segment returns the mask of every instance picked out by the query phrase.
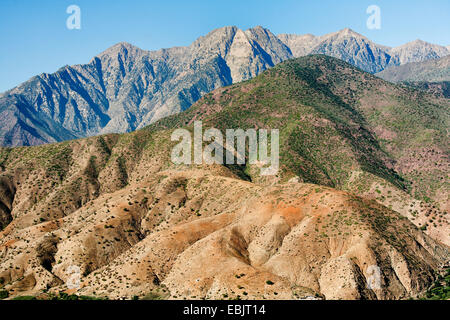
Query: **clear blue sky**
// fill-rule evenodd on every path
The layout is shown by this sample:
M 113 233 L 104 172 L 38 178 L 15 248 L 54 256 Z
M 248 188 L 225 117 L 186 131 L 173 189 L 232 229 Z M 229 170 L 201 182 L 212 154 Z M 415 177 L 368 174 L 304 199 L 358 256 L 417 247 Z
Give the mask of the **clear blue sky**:
M 229 25 L 235 25 L 243 29 L 259 25 L 266 27 L 276 34 L 283 33 L 311 34 L 320 35 L 349 27 L 378 43 L 391 46 L 396 46 L 419 38 L 426 41 L 443 45 L 450 45 L 450 0 L 444 0 L 313 0 L 225 0 L 126 0 L 0 0 L 0 92 L 7 90 L 35 75 L 45 72 L 50 73 L 67 64 L 87 63 L 94 56 L 117 42 L 126 41 L 147 50 L 188 45 L 198 37 L 207 33 L 213 29 Z M 381 30 L 369 30 L 366 26 L 367 15 L 366 8 L 374 3 L 381 8 Z M 67 13 L 66 8 L 72 4 L 78 5 L 81 9 L 81 30 L 70 30 L 66 28 Z

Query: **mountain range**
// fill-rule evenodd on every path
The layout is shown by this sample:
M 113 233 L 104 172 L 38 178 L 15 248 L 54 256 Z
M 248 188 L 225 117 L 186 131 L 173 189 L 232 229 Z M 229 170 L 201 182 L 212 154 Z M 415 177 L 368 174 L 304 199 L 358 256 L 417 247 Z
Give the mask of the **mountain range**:
M 376 74 L 378 76 L 388 81 L 395 82 L 406 82 L 404 81 L 413 82 L 441 82 L 450 81 L 450 56 L 445 56 L 441 58 L 429 60 L 422 62 L 418 62 L 408 63 L 404 65 L 390 67 Z
M 11 297 L 28 296 L 51 300 L 61 293 L 92 297 L 154 299 L 405 299 L 421 297 L 439 279 L 436 272 L 450 261 L 448 167 L 449 160 L 448 131 L 450 116 L 450 100 L 423 91 L 388 82 L 338 59 L 322 55 L 310 55 L 282 62 L 251 79 L 213 90 L 185 111 L 161 119 L 142 129 L 123 134 L 110 133 L 99 136 L 31 147 L 0 148 L 0 291 Z M 260 177 L 259 164 L 232 165 L 206 164 L 192 166 L 172 163 L 170 153 L 178 142 L 171 139 L 173 131 L 181 127 L 191 132 L 196 120 L 222 131 L 231 128 L 280 129 L 280 169 L 277 175 Z M 77 290 L 67 286 L 74 266 L 79 268 L 80 286 Z M 234 59 L 241 59 L 246 45 L 232 49 Z M 252 68 L 229 71 L 235 77 L 256 71 Z M 378 285 L 369 286 L 377 269 Z M 274 38 L 281 51 L 287 47 Z M 108 81 L 104 88 L 114 88 Z
M 142 50 L 128 43 L 119 43 L 95 57 L 87 64 L 64 67 L 52 74 L 41 74 L 0 95 L 0 146 L 17 146 L 36 145 L 102 134 L 127 132 L 142 128 L 162 118 L 185 110 L 207 93 L 215 89 L 252 78 L 283 61 L 310 54 L 323 54 L 338 58 L 371 73 L 379 72 L 390 66 L 438 58 L 450 54 L 448 48 L 417 41 L 395 48 L 378 45 L 361 35 L 349 29 L 317 37 L 312 35 L 275 35 L 265 28 L 257 27 L 243 31 L 235 27 L 225 27 L 213 31 L 198 39 L 189 46 L 151 51 Z

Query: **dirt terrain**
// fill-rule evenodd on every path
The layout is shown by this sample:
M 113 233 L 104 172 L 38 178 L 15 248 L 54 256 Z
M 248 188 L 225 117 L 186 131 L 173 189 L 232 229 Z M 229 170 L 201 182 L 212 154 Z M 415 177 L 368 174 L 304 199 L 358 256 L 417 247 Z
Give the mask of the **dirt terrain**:
M 212 167 L 207 170 L 167 170 L 113 192 L 102 195 L 66 216 L 47 222 L 26 226 L 26 218 L 14 220 L 1 234 L 1 277 L 11 295 L 37 295 L 49 290 L 56 292 L 67 290 L 71 266 L 79 266 L 81 274 L 81 289 L 68 291 L 86 295 L 119 298 L 142 297 L 152 293 L 157 297 L 178 299 L 187 298 L 212 298 L 299 299 L 313 297 L 332 299 L 396 299 L 414 296 L 426 288 L 433 277 L 433 271 L 449 257 L 448 248 L 435 242 L 401 215 L 376 203 L 345 192 L 310 184 L 296 183 L 277 184 L 271 187 L 263 187 L 238 179 L 225 169 Z M 381 269 L 381 288 L 371 290 L 366 287 L 375 265 Z

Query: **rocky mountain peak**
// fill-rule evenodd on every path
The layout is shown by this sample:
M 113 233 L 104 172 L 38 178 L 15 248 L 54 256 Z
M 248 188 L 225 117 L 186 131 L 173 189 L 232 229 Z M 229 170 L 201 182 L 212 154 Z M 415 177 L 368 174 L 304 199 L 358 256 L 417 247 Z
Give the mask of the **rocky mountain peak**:
M 0 144 L 9 145 L 39 144 L 59 141 L 70 138 L 106 133 L 131 131 L 146 126 L 163 117 L 185 110 L 207 93 L 217 88 L 252 78 L 281 62 L 292 58 L 313 54 L 322 54 L 338 58 L 371 73 L 379 72 L 389 66 L 402 64 L 407 62 L 434 59 L 447 55 L 450 51 L 445 47 L 429 44 L 420 40 L 392 49 L 376 44 L 349 28 L 321 36 L 288 34 L 275 35 L 269 30 L 260 25 L 243 31 L 235 26 L 225 26 L 200 37 L 189 46 L 149 51 L 143 50 L 126 42 L 119 43 L 102 52 L 85 65 L 66 66 L 51 74 L 44 74 L 35 77 L 0 96 L 0 119 L 5 119 L 0 134 Z
M 343 37 L 352 37 L 361 38 L 365 38 L 364 36 L 356 32 L 349 28 L 345 28 L 335 33 L 337 35 Z
M 191 44 L 190 48 L 192 52 L 192 55 L 198 56 L 198 59 L 204 59 L 205 56 L 214 55 L 218 55 L 222 57 L 226 56 L 227 53 L 237 32 L 239 29 L 235 26 L 228 26 L 216 29 L 208 33 L 207 35 L 199 37 L 198 39 Z
M 145 51 L 127 42 L 121 42 L 116 44 L 99 54 L 97 57 L 101 58 L 108 57 L 110 58 L 119 56 L 120 55 L 128 57 L 128 55 L 132 55 L 133 56 L 139 53 L 144 53 Z
M 348 28 L 320 37 L 320 42 L 312 49 L 310 53 L 315 54 L 322 54 L 338 58 L 354 65 L 368 72 L 374 73 L 382 70 L 390 63 L 392 63 L 390 54 L 386 53 L 383 47 L 374 43 L 367 38 L 359 34 Z

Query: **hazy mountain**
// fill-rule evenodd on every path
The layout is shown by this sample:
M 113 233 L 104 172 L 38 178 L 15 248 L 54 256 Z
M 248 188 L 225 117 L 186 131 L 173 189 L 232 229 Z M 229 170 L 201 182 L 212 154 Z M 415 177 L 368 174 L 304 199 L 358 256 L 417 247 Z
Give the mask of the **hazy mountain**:
M 418 39 L 414 41 L 407 43 L 398 47 L 393 48 L 388 52 L 392 55 L 398 57 L 399 63 L 404 64 L 414 62 L 420 62 L 443 57 L 450 54 L 450 51 L 446 47 L 433 44 L 423 41 Z
M 298 57 L 310 54 L 324 54 L 341 59 L 371 73 L 378 72 L 389 66 L 394 66 L 414 62 L 420 62 L 443 57 L 450 54 L 450 50 L 446 47 L 433 44 L 420 40 L 413 41 L 397 47 L 392 48 L 374 43 L 365 37 L 348 28 L 337 32 L 328 34 L 321 36 L 315 36 L 310 34 L 304 35 L 282 34 L 278 36 L 291 50 L 294 56 Z
M 305 35 L 294 35 L 282 34 L 278 36 L 286 45 L 290 47 L 294 56 L 299 57 L 311 54 L 323 54 L 338 58 L 354 65 L 368 72 L 377 72 L 382 70 L 389 64 L 398 64 L 398 59 L 392 56 L 387 52 L 389 48 L 374 43 L 365 37 L 357 33 L 350 29 L 346 28 L 338 32 L 332 33 L 317 37 L 309 34 Z
M 391 56 L 385 51 L 385 47 L 377 45 L 369 40 L 365 37 L 349 29 L 344 29 L 344 30 L 334 33 L 322 37 L 320 43 L 313 48 L 310 53 L 315 54 L 323 54 L 338 58 L 360 68 L 365 71 L 373 73 L 383 70 L 388 64 L 398 64 L 396 58 Z
M 409 82 L 420 81 L 435 82 L 450 81 L 450 55 L 439 59 L 410 63 L 399 66 L 393 66 L 386 69 L 376 75 L 388 81 L 394 82 L 409 81 Z
M 448 122 L 450 118 L 450 101 L 417 90 L 387 82 L 337 59 L 320 55 L 312 55 L 281 63 L 250 80 L 214 90 L 184 112 L 164 118 L 144 129 L 120 135 L 114 134 L 28 148 L 0 148 L 0 230 L 0 287 L 11 295 L 34 295 L 46 298 L 65 289 L 71 265 L 80 267 L 82 285 L 77 294 L 131 299 L 134 295 L 148 298 L 199 299 L 203 298 L 300 299 L 311 297 L 333 299 L 403 299 L 420 296 L 436 279 L 434 272 L 450 258 L 448 229 L 448 186 L 444 182 L 448 174 Z M 193 120 L 202 120 L 204 127 L 229 128 L 278 128 L 280 132 L 280 172 L 275 176 L 259 177 L 259 165 L 174 165 L 170 154 L 176 142 L 171 140 L 172 130 L 182 127 L 192 131 Z M 381 271 L 380 288 L 366 288 L 375 266 Z M 249 48 L 245 43 L 239 46 L 239 53 Z
M 95 57 L 88 64 L 63 67 L 55 73 L 39 75 L 0 96 L 0 145 L 9 146 L 34 145 L 113 132 L 126 132 L 141 128 L 163 117 L 185 110 L 207 93 L 217 88 L 251 78 L 285 60 L 313 53 L 319 53 L 333 56 L 348 62 L 366 71 L 375 72 L 383 70 L 387 65 L 398 64 L 400 58 L 389 53 L 391 49 L 376 44 L 349 29 L 318 37 L 312 36 L 281 35 L 277 37 L 268 30 L 261 27 L 257 27 L 244 31 L 234 27 L 225 27 L 213 31 L 187 47 L 178 47 L 156 51 L 145 51 L 126 43 L 117 44 Z M 436 57 L 432 54 L 421 56 L 414 53 L 407 55 L 409 49 L 416 51 L 421 42 L 400 49 L 401 56 L 408 56 L 410 60 L 415 58 L 426 59 Z M 444 54 L 436 49 L 436 54 Z

